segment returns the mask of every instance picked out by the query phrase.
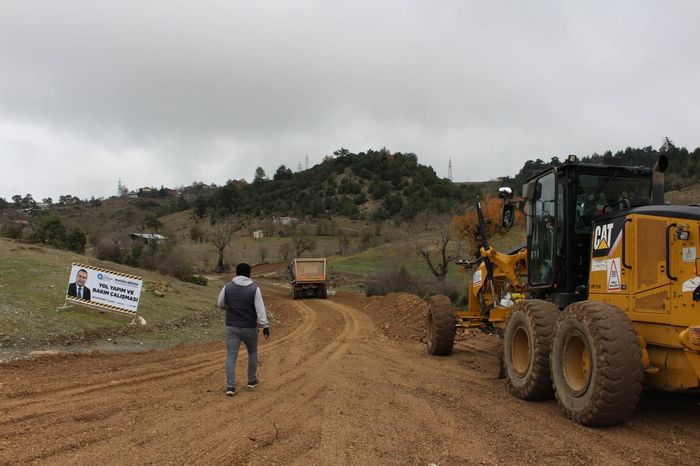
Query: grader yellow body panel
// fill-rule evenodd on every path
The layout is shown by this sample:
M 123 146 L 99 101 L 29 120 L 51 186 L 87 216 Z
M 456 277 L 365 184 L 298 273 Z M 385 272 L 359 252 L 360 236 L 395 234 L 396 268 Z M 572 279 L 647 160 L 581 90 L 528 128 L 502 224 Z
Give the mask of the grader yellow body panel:
M 635 213 L 597 222 L 592 235 L 589 299 L 609 303 L 624 311 L 633 323 L 637 333 L 644 341 L 645 381 L 648 385 L 668 390 L 690 389 L 700 386 L 700 366 L 697 362 L 700 339 L 700 277 L 697 254 L 700 234 L 700 221 L 677 216 L 684 213 L 683 208 L 660 206 L 656 208 L 645 208 L 658 215 Z

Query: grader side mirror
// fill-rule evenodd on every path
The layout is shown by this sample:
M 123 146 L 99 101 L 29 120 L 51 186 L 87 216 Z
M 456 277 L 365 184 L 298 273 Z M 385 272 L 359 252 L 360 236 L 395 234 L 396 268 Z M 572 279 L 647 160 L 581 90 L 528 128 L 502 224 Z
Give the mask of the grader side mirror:
M 513 192 L 511 188 L 509 187 L 500 187 L 498 191 L 500 197 L 507 200 L 513 197 Z
M 501 225 L 505 228 L 510 228 L 513 226 L 515 217 L 515 207 L 516 207 L 514 203 L 506 203 L 503 208 L 502 220 Z

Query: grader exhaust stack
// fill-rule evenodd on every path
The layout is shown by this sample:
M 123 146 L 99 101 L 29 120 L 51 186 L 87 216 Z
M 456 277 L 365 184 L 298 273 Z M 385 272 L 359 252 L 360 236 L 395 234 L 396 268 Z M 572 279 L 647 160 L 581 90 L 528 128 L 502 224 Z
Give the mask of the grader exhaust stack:
M 664 205 L 664 201 L 665 177 L 664 173 L 668 166 L 668 160 L 667 156 L 662 154 L 659 157 L 653 169 L 652 176 L 652 192 L 651 205 Z

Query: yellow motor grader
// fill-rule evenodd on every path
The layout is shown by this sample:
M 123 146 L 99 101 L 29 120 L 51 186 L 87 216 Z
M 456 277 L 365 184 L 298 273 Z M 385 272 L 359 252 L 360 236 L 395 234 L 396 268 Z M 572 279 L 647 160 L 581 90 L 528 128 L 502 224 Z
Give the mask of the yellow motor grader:
M 493 327 L 503 332 L 503 370 L 511 393 L 522 400 L 543 400 L 555 396 L 566 417 L 586 426 L 607 426 L 623 422 L 633 414 L 644 385 L 672 392 L 700 388 L 700 260 L 696 254 L 700 240 L 700 207 L 664 204 L 664 173 L 669 161 L 662 154 L 653 168 L 580 164 L 573 155 L 562 165 L 537 174 L 524 184 L 522 201 L 505 200 L 502 226 L 511 227 L 517 207 L 525 212 L 528 244 L 504 255 L 489 247 L 481 208 L 477 205 L 482 238 L 481 256 L 474 262 L 462 261 L 464 267 L 475 267 L 468 289 L 469 302 L 466 310 L 455 310 L 445 296 L 430 298 L 426 321 L 426 342 L 431 355 L 451 354 L 457 327 Z

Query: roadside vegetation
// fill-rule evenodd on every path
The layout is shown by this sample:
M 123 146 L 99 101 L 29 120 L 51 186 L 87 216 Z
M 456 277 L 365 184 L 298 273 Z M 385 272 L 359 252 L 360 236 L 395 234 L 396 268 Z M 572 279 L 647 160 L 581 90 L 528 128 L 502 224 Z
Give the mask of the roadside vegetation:
M 419 164 L 415 153 L 393 153 L 385 148 L 355 154 L 341 148 L 312 168 L 295 172 L 282 165 L 269 177 L 260 166 L 255 170 L 253 181 L 229 180 L 223 187 L 197 182 L 176 192 L 168 188 L 138 190 L 133 197 L 81 200 L 69 194 L 37 201 L 29 194 L 13 196 L 11 200 L 0 199 L 0 236 L 14 240 L 11 247 L 18 251 L 66 251 L 61 254 L 79 254 L 82 260 L 112 268 L 135 270 L 137 274 L 153 274 L 179 286 L 206 285 L 212 274 L 228 274 L 239 261 L 253 264 L 286 263 L 294 257 L 328 256 L 331 274 L 339 277 L 334 285 L 374 294 L 404 290 L 421 296 L 437 289 L 459 302 L 470 273 L 455 265 L 457 258 L 476 258 L 481 239 L 473 203 L 480 197 L 492 246 L 507 251 L 525 242 L 522 226 L 506 233 L 500 228 L 501 200 L 492 192 L 499 184 L 512 186 L 517 194 L 525 179 L 539 170 L 563 163 L 559 158 L 528 160 L 515 177 L 484 183 L 455 183 L 438 177 L 432 168 Z M 583 156 L 582 162 L 651 166 L 662 151 L 670 158 L 667 174 L 668 199 L 697 203 L 696 185 L 700 171 L 700 147 L 692 151 L 677 147 L 667 138 L 658 152 L 650 147 Z M 22 265 L 9 261 L 3 266 L 8 273 Z M 163 240 L 143 239 L 155 234 L 164 236 Z M 26 277 L 30 284 L 38 278 Z
M 161 338 L 152 330 L 170 326 L 169 338 L 187 340 L 188 336 L 198 338 L 179 324 L 207 325 L 212 320 L 219 321 L 220 314 L 213 304 L 217 290 L 180 282 L 159 274 L 86 257 L 69 252 L 38 245 L 0 239 L 0 348 L 30 348 L 53 343 L 70 345 L 84 339 L 91 339 L 115 333 L 137 335 L 143 338 Z M 143 277 L 144 285 L 140 301 L 138 314 L 146 319 L 148 326 L 127 325 L 133 318 L 129 316 L 74 306 L 66 309 L 56 309 L 64 305 L 72 262 L 87 262 L 96 266 Z

